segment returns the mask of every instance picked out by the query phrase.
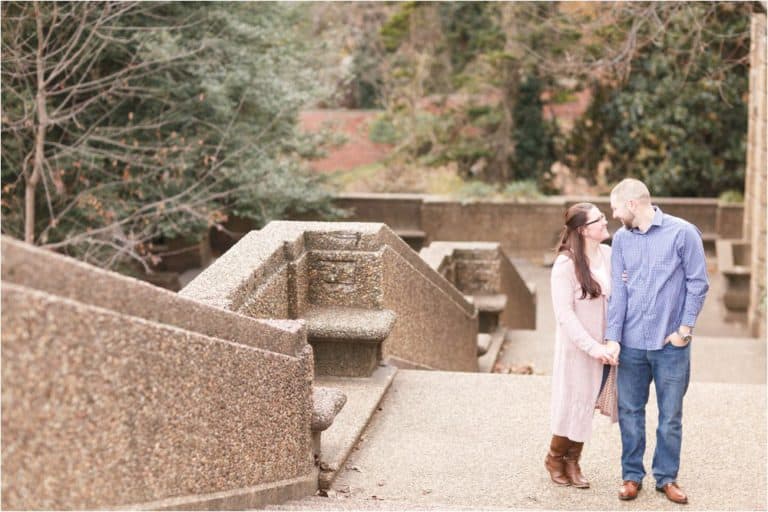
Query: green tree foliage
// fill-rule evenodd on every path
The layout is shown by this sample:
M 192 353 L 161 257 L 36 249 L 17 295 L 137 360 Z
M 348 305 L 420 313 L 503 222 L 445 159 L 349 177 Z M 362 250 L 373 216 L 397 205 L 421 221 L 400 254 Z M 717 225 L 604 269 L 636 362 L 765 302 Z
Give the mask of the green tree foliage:
M 513 166 L 515 180 L 531 179 L 543 185 L 544 177 L 556 159 L 555 139 L 557 135 L 557 129 L 554 123 L 546 123 L 542 115 L 543 103 L 540 98 L 543 91 L 542 80 L 535 75 L 530 75 L 520 84 L 514 109 L 514 138 L 516 142 Z
M 479 54 L 504 50 L 505 38 L 503 31 L 498 22 L 499 16 L 497 7 L 493 4 L 473 2 L 444 2 L 439 5 L 439 12 L 446 41 L 446 50 L 449 55 L 453 73 L 457 74 L 462 72 L 469 63 Z
M 414 11 L 417 7 L 417 2 L 403 2 L 399 8 L 387 22 L 381 27 L 380 34 L 384 49 L 389 52 L 395 52 L 408 37 L 411 30 L 411 18 Z
M 152 244 L 162 238 L 199 238 L 212 226 L 220 226 L 230 214 L 244 215 L 263 223 L 291 212 L 314 209 L 329 213 L 329 198 L 318 182 L 301 168 L 300 160 L 315 153 L 317 141 L 296 132 L 297 110 L 314 96 L 316 87 L 308 54 L 298 35 L 302 28 L 299 10 L 293 5 L 258 3 L 4 2 L 2 8 L 2 135 L 2 231 L 40 245 L 69 252 L 101 266 L 115 267 L 131 259 L 146 264 L 152 259 Z
M 596 84 L 594 98 L 588 112 L 575 128 L 569 144 L 570 164 L 590 178 L 599 161 L 604 159 L 610 162 L 607 181 L 617 181 L 628 175 L 643 179 L 657 195 L 716 197 L 722 190 L 743 188 L 747 115 L 745 98 L 748 84 L 747 58 L 749 49 L 749 5 L 734 3 L 692 3 L 667 7 L 659 12 L 665 28 L 632 59 L 628 79 L 615 84 Z
M 455 163 L 463 177 L 501 183 L 525 179 L 541 182 L 554 159 L 554 129 L 543 121 L 541 95 L 545 83 L 553 81 L 551 75 L 541 79 L 540 63 L 524 49 L 542 43 L 546 30 L 537 22 L 553 13 L 552 7 L 541 4 L 502 4 L 479 2 L 446 2 L 442 3 L 405 3 L 383 23 L 380 33 L 387 51 L 382 57 L 385 70 L 381 94 L 388 111 L 388 121 L 402 137 L 397 147 L 397 159 L 437 165 Z M 551 36 L 547 48 L 561 48 L 574 37 Z
M 536 180 L 541 188 L 546 186 L 546 171 L 555 158 L 591 180 L 617 180 L 630 174 L 647 180 L 657 194 L 712 196 L 725 189 L 740 189 L 743 185 L 748 40 L 749 4 L 734 2 L 404 2 L 379 4 L 378 30 L 358 31 L 377 43 L 355 48 L 374 53 L 354 57 L 367 64 L 369 97 L 376 97 L 397 140 L 395 163 L 404 168 L 411 165 L 455 163 L 465 178 L 500 183 L 523 179 Z M 570 133 L 557 133 L 537 118 L 541 95 L 533 91 L 536 86 L 547 92 L 552 101 L 591 87 L 594 101 L 584 117 Z

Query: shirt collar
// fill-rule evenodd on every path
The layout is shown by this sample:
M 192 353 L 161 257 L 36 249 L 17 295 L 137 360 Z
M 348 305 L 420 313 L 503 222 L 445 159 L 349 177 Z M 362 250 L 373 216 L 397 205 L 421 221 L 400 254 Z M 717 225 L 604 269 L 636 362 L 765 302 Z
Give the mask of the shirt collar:
M 661 226 L 662 224 L 663 217 L 663 213 L 659 207 L 657 206 L 653 206 L 653 207 L 655 211 L 654 217 L 651 225 L 654 226 Z
M 661 209 L 657 206 L 653 204 L 654 211 L 655 211 L 653 219 L 650 228 L 649 226 L 649 231 L 651 226 L 661 226 L 663 219 L 663 213 Z M 639 228 L 635 227 L 631 230 L 636 233 L 640 233 Z

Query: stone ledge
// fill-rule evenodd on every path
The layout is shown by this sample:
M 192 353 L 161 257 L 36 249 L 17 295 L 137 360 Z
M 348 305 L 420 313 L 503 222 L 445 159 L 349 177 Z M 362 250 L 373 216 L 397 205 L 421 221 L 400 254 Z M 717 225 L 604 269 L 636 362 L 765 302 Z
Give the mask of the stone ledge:
M 426 237 L 426 233 L 422 230 L 416 229 L 394 229 L 394 232 L 400 237 L 404 239 L 407 238 L 422 238 L 422 239 Z
M 477 340 L 477 353 L 478 357 L 485 355 L 488 351 L 490 347 L 492 338 L 490 334 L 486 333 L 479 333 Z
M 478 358 L 478 371 L 481 373 L 491 373 L 500 353 L 505 337 L 505 329 L 500 328 L 490 334 L 489 345 L 487 352 Z
M 506 294 L 494 294 L 490 295 L 476 295 L 472 296 L 473 302 L 479 311 L 484 312 L 501 313 L 506 307 L 508 299 Z
M 733 267 L 720 269 L 721 273 L 725 275 L 751 275 L 751 268 L 744 266 L 734 265 Z
M 94 509 L 186 495 L 193 501 L 206 499 L 213 490 L 229 495 L 228 489 L 243 489 L 242 493 L 251 496 L 256 488 L 281 490 L 283 480 L 313 475 L 309 449 L 311 350 L 307 345 L 300 359 L 154 322 L 3 281 L 2 297 L 3 361 L 3 431 L 10 432 L 19 450 L 3 450 L 3 483 L 12 483 L 13 492 L 3 493 L 3 509 Z M 54 422 L 39 411 L 55 411 Z M 147 474 L 154 475 L 151 485 L 143 481 Z M 210 504 L 200 508 L 231 508 Z M 181 508 L 194 507 L 185 501 Z
M 314 386 L 312 396 L 313 406 L 311 422 L 311 430 L 314 432 L 322 432 L 329 428 L 332 424 L 336 416 L 344 406 L 347 400 L 346 395 L 339 389 L 331 387 Z
M 357 308 L 339 307 L 318 307 L 308 309 L 304 316 L 307 323 L 308 335 L 309 339 L 330 339 L 338 341 L 361 341 L 376 342 L 383 341 L 390 334 L 395 323 L 396 317 L 395 313 L 389 310 L 370 310 Z

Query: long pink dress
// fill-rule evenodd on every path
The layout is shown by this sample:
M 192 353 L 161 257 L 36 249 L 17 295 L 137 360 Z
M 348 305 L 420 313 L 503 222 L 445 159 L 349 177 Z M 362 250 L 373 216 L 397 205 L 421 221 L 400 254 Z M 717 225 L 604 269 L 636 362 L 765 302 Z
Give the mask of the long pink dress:
M 567 437 L 573 441 L 584 442 L 590 438 L 592 421 L 603 374 L 603 364 L 589 355 L 588 351 L 597 343 L 603 344 L 608 298 L 610 294 L 610 265 L 611 247 L 600 244 L 602 262 L 591 262 L 592 273 L 601 285 L 602 295 L 594 299 L 580 299 L 582 292 L 575 274 L 574 264 L 571 259 L 563 255 L 558 256 L 553 266 L 551 276 L 551 291 L 556 324 L 556 334 L 552 382 L 551 427 L 553 434 Z

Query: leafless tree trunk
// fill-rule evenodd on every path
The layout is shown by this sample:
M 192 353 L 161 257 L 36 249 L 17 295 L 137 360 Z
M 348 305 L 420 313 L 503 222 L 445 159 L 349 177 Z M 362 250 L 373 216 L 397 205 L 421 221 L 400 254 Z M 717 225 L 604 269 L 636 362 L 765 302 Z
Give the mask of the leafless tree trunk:
M 43 35 L 43 22 L 39 3 L 35 3 L 34 7 L 37 37 L 37 49 L 35 62 L 36 66 L 36 91 L 35 102 L 37 117 L 35 129 L 34 153 L 31 173 L 27 172 L 25 194 L 25 242 L 34 244 L 35 236 L 35 200 L 36 190 L 43 172 L 45 134 L 48 123 L 48 119 L 46 107 L 46 100 L 44 64 L 44 48 L 46 41 Z

